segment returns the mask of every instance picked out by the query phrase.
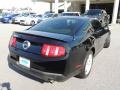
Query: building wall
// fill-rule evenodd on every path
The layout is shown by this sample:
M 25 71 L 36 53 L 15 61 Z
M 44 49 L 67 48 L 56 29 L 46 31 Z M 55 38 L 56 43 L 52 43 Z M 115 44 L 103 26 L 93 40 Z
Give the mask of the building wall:
M 75 1 L 71 3 L 71 7 L 68 8 L 68 11 L 76 12 L 80 12 L 81 10 L 80 5 L 81 5 L 79 1 Z
M 110 16 L 110 21 L 111 23 L 113 10 L 114 2 L 113 1 L 107 2 L 104 3 L 104 1 L 102 2 L 91 2 L 90 7 L 90 9 L 102 9 L 106 10 L 106 11 Z M 80 12 L 83 13 L 85 12 L 85 2 L 76 2 L 74 0 L 71 4 L 71 7 L 67 10 L 77 12 L 75 11 L 79 12 L 78 11 Z M 119 9 L 118 17 L 120 17 L 119 14 L 120 16 L 120 5 L 119 3 L 119 7 L 118 11 Z
M 120 3 L 119 1 L 119 6 L 118 13 L 118 17 L 120 20 Z

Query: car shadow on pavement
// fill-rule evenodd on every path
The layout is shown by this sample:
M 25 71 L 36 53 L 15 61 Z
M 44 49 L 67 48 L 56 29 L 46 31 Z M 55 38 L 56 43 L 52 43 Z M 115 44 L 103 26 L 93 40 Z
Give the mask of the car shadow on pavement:
M 23 72 L 13 67 L 9 66 L 9 68 L 13 69 L 13 70 L 22 75 L 26 77 L 39 82 L 43 84 L 43 83 L 47 83 L 47 81 L 45 81 L 39 78 L 33 76 L 29 74 Z
M 44 83 L 49 83 L 49 82 L 41 79 L 33 76 L 29 74 L 25 73 L 20 70 L 17 69 L 11 65 L 8 64 L 9 68 L 13 69 L 13 70 L 22 75 L 26 77 L 39 82 L 43 84 Z M 8 61 L 8 56 L 7 59 Z

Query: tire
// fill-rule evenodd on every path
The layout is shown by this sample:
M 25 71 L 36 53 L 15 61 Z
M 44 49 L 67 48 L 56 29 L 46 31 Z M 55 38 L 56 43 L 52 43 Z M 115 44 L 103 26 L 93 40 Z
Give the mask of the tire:
M 101 25 L 104 26 L 105 26 L 105 24 L 101 19 L 100 21 Z
M 12 24 L 12 20 L 9 20 L 9 24 Z
M 80 73 L 80 74 L 77 75 L 78 78 L 84 78 L 88 77 L 89 73 L 90 74 L 93 63 L 93 52 L 92 51 L 88 51 L 88 52 L 84 61 L 83 68 Z
M 35 21 L 31 21 L 30 24 L 31 26 L 35 25 Z
M 110 44 L 110 35 L 106 40 L 104 46 L 104 48 L 109 48 Z
M 22 25 L 21 21 L 19 24 Z

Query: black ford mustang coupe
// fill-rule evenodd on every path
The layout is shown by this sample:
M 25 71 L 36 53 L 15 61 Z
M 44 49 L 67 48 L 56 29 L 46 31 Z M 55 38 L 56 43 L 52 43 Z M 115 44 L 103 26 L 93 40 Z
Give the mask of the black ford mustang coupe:
M 9 48 L 8 63 L 10 68 L 19 70 L 23 72 L 46 81 L 64 81 L 71 77 L 76 76 L 80 78 L 84 78 L 88 76 L 91 70 L 93 59 L 102 49 L 104 46 L 104 48 L 108 48 L 110 44 L 110 32 L 109 28 L 105 27 L 107 28 L 102 27 L 100 22 L 96 20 L 91 20 L 90 18 L 84 17 L 77 17 L 72 16 L 74 17 L 59 17 L 52 19 L 45 20 L 38 24 L 26 30 L 19 32 L 14 32 L 12 36 L 9 44 Z

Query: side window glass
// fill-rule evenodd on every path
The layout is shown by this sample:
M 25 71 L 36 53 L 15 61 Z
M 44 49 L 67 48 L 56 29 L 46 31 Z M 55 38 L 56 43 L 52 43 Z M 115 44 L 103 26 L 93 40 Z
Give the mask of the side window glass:
M 95 20 L 93 20 L 92 23 L 92 25 L 95 31 L 96 32 L 102 29 L 101 23 L 99 21 Z
M 88 28 L 88 33 L 92 34 L 94 31 L 93 27 L 91 25 L 89 29 Z

